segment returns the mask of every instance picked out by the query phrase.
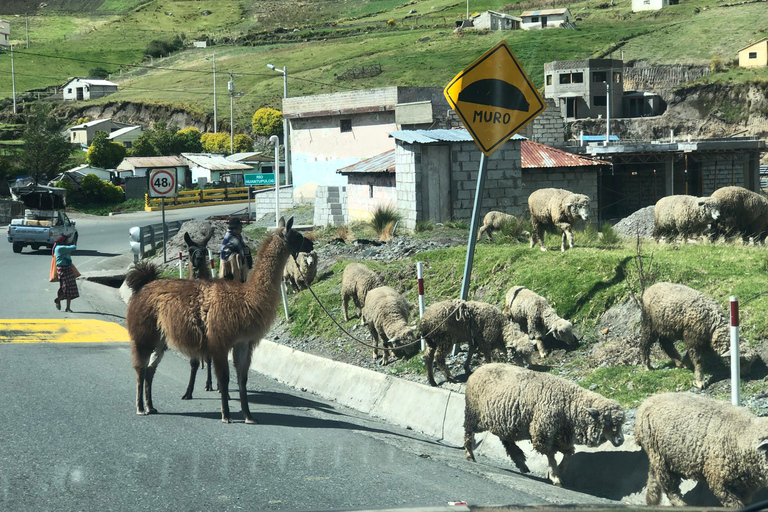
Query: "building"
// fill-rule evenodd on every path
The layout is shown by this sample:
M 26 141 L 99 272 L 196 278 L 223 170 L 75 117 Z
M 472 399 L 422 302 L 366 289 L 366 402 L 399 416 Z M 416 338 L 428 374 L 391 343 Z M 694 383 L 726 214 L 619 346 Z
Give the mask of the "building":
M 96 133 L 100 131 L 105 132 L 110 135 L 131 126 L 127 124 L 114 121 L 110 118 L 106 119 L 96 120 L 74 126 L 67 129 L 66 135 L 70 142 L 74 144 L 79 144 L 85 148 L 90 146 Z
M 243 152 L 226 156 L 225 158 L 230 161 L 251 166 L 254 173 L 274 173 L 274 155 L 263 154 L 260 152 Z M 279 159 L 278 162 L 281 179 L 281 183 L 285 183 L 285 164 L 284 159 Z
M 552 9 L 527 11 L 520 14 L 521 22 L 521 28 L 524 30 L 531 30 L 549 28 L 558 28 L 562 26 L 573 26 L 573 17 L 567 8 Z
M 740 67 L 763 67 L 768 66 L 768 38 L 764 38 L 739 50 L 738 54 Z
M 397 201 L 395 169 L 395 150 L 391 149 L 381 154 L 340 169 L 336 172 L 347 177 L 348 183 L 346 190 L 347 196 L 347 222 L 362 221 L 369 221 L 378 207 L 397 207 Z
M 677 5 L 679 2 L 679 0 L 632 0 L 632 12 L 637 12 L 649 10 L 659 10 L 670 5 Z
M 395 141 L 387 135 L 396 130 L 441 127 L 446 125 L 449 108 L 441 87 L 389 87 L 379 89 L 351 91 L 302 97 L 291 97 L 283 99 L 283 114 L 290 124 L 291 142 L 290 154 L 293 183 L 296 187 L 313 182 L 323 185 L 346 186 L 346 177 L 335 171 L 394 148 Z
M 464 26 L 463 28 L 472 28 L 480 30 L 517 30 L 521 29 L 522 18 L 490 10 L 471 16 L 470 19 L 471 23 L 468 27 Z
M 107 80 L 93 79 L 73 78 L 62 87 L 63 100 L 79 101 L 95 99 L 109 95 L 118 91 L 118 85 Z
M 10 48 L 10 21 L 0 18 L 0 48 Z
M 176 156 L 161 156 L 157 157 L 125 157 L 115 170 L 121 178 L 132 177 L 141 177 L 145 176 L 152 170 L 162 168 L 171 168 L 176 169 L 178 176 L 190 177 L 188 181 L 191 181 L 191 176 L 189 172 L 189 166 L 187 162 Z
M 82 165 L 66 171 L 62 172 L 49 181 L 48 185 L 53 186 L 60 181 L 67 181 L 72 184 L 73 190 L 77 191 L 83 178 L 89 174 L 93 174 L 105 181 L 111 182 L 115 173 L 105 169 L 93 167 L 86 165 Z
M 197 183 L 199 178 L 205 178 L 207 182 L 213 184 L 224 183 L 239 186 L 244 186 L 244 174 L 253 172 L 253 166 L 229 160 L 222 155 L 210 154 L 182 153 L 181 158 L 188 166 L 190 170 L 192 184 Z
M 143 134 L 143 129 L 139 126 L 127 126 L 109 133 L 108 140 L 112 142 L 117 142 L 130 149 L 134 141 Z
M 564 118 L 572 119 L 604 117 L 610 108 L 610 117 L 621 117 L 623 105 L 623 61 L 614 59 L 588 59 L 584 60 L 545 62 L 545 97 L 556 102 Z

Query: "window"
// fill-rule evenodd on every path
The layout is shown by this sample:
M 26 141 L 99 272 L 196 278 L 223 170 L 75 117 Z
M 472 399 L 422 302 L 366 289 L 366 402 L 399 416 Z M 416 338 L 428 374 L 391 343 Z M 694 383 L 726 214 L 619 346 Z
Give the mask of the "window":
M 617 83 L 621 83 L 621 73 L 617 72 L 613 74 L 614 82 Z
M 749 59 L 756 59 L 757 57 L 757 52 L 749 52 Z
M 538 23 L 539 21 L 539 17 L 531 17 L 531 22 L 534 23 Z
M 602 71 L 598 72 L 593 72 L 592 77 L 592 82 L 599 83 L 605 82 L 607 80 L 607 76 L 606 72 Z
M 607 104 L 607 97 L 603 95 L 601 96 L 594 96 L 593 99 L 593 106 L 606 106 Z
M 352 130 L 352 123 L 351 119 L 344 119 L 340 121 L 340 131 L 343 132 L 351 132 Z
M 552 85 L 552 75 L 547 75 L 546 78 L 546 85 Z
M 564 73 L 560 75 L 559 80 L 560 84 L 579 83 L 583 83 L 583 73 Z
M 373 198 L 374 196 L 374 189 L 373 184 L 369 184 L 369 198 Z

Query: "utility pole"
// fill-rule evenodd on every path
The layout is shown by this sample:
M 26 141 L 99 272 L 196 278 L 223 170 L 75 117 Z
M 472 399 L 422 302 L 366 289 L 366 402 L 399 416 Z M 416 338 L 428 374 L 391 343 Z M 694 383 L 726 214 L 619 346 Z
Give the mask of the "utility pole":
M 28 17 L 28 13 L 25 13 L 26 35 L 26 49 L 29 49 L 29 34 Z
M 213 97 L 214 107 L 213 111 L 214 115 L 214 133 L 217 133 L 217 107 L 216 84 L 216 71 L 215 50 L 212 55 L 213 69 Z M 208 60 L 207 56 L 205 59 Z
M 14 57 L 13 56 L 13 45 L 10 45 L 11 51 L 11 59 L 12 83 L 13 105 L 13 114 L 17 114 L 16 90 L 15 79 Z
M 234 152 L 233 148 L 234 132 L 233 102 L 235 93 L 234 78 L 234 74 L 230 71 L 229 73 L 230 79 L 228 83 L 228 88 L 230 95 L 230 128 L 231 136 L 230 153 L 233 154 Z

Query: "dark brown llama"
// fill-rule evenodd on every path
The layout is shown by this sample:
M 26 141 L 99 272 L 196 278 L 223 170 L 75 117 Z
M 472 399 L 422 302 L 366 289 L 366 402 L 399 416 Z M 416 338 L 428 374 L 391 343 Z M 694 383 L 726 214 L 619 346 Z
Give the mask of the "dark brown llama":
M 188 232 L 184 232 L 184 240 L 187 246 L 189 258 L 188 265 L 188 275 L 189 279 L 212 279 L 212 273 L 210 267 L 210 261 L 208 257 L 207 245 L 214 233 L 213 228 L 209 226 L 208 232 L 204 239 L 199 243 L 193 241 Z M 191 400 L 197 372 L 199 367 L 204 367 L 201 360 L 194 358 L 190 360 L 190 376 L 187 389 L 181 400 Z M 211 359 L 207 357 L 207 375 L 205 387 L 205 391 L 213 391 L 212 382 L 212 370 Z
M 157 412 L 152 403 L 151 388 L 155 371 L 168 345 L 191 358 L 211 357 L 220 387 L 222 422 L 231 423 L 227 394 L 229 379 L 228 351 L 232 350 L 237 377 L 241 407 L 246 423 L 256 423 L 249 410 L 246 387 L 252 352 L 269 329 L 276 315 L 280 299 L 280 285 L 287 258 L 301 251 L 310 252 L 314 244 L 292 228 L 293 217 L 286 222 L 282 217 L 275 232 L 262 242 L 257 255 L 254 268 L 245 283 L 221 279 L 209 280 L 157 279 L 157 271 L 150 265 L 138 265 L 126 276 L 126 282 L 135 291 L 127 309 L 126 322 L 131 341 L 133 364 L 137 374 L 136 413 L 145 415 Z

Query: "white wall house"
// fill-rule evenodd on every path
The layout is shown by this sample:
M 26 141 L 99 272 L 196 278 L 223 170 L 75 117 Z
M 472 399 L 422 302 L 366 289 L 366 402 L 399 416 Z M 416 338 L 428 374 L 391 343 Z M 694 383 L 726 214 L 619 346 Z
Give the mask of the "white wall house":
M 182 176 L 186 174 L 189 169 L 188 163 L 177 156 L 163 156 L 159 157 L 125 157 L 115 170 L 121 178 L 132 177 L 141 177 L 146 176 L 149 170 L 160 168 L 175 168 L 180 181 Z
M 10 21 L 4 19 L 0 19 L 0 48 L 10 48 Z
M 229 160 L 222 155 L 215 154 L 191 153 L 182 153 L 181 157 L 188 165 L 190 169 L 192 183 L 196 183 L 200 177 L 205 178 L 208 183 L 217 182 L 226 182 L 234 185 L 243 186 L 244 182 L 244 174 L 253 172 L 253 166 Z
M 520 14 L 521 22 L 521 28 L 524 30 L 531 30 L 547 28 L 557 28 L 567 23 L 573 23 L 573 17 L 567 8 L 561 8 L 557 9 L 553 9 L 526 11 Z
M 109 134 L 108 139 L 113 142 L 117 142 L 123 144 L 126 148 L 131 149 L 134 141 L 143 133 L 143 129 L 139 126 L 126 126 L 128 127 L 121 128 Z
M 111 134 L 130 126 L 124 123 L 120 123 L 109 118 L 105 119 L 96 120 L 81 124 L 68 128 L 66 134 L 69 141 L 75 144 L 79 144 L 85 148 L 90 146 L 96 133 L 102 131 Z
M 637 12 L 649 10 L 659 10 L 670 5 L 677 5 L 679 2 L 679 0 L 632 0 L 632 11 Z
M 522 18 L 490 10 L 475 15 L 470 18 L 472 22 L 472 28 L 480 30 L 517 30 L 521 28 Z
M 62 91 L 64 100 L 79 101 L 95 99 L 117 92 L 119 86 L 112 82 L 105 80 L 93 79 L 73 78 L 63 86 Z

